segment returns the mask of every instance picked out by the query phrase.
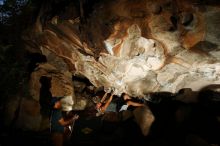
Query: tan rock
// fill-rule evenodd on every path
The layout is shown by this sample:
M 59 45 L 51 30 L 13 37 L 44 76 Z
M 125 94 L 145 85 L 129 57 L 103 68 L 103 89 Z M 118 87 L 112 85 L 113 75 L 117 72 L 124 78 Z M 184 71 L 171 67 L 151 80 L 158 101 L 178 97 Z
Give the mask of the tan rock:
M 72 19 L 57 23 L 57 16 L 46 26 L 42 26 L 42 29 L 31 31 L 36 33 L 29 39 L 28 35 L 24 38 L 28 41 L 27 45 L 34 48 L 39 47 L 39 50 L 48 58 L 48 62 L 55 66 L 59 73 L 63 71 L 83 76 L 89 79 L 92 84 L 97 88 L 102 87 L 116 89 L 115 94 L 119 95 L 124 92 L 136 96 L 142 96 L 150 92 L 166 91 L 173 92 L 178 92 L 179 89 L 189 87 L 194 90 L 198 90 L 209 84 L 216 84 L 220 83 L 219 73 L 219 59 L 220 51 L 217 49 L 219 45 L 219 14 L 220 9 L 211 5 L 205 7 L 207 11 L 201 11 L 200 7 L 195 5 L 195 1 L 177 1 L 147 0 L 136 1 L 121 0 L 117 1 L 109 1 L 98 6 L 88 19 L 86 23 L 79 21 L 73 23 Z M 60 96 L 72 93 L 68 82 L 68 87 L 59 82 L 61 77 L 52 76 L 52 91 L 55 96 Z M 39 87 L 37 82 L 33 82 L 31 86 L 35 86 L 36 91 L 31 91 L 32 96 L 37 100 Z M 208 42 L 213 45 L 207 47 L 203 45 L 202 48 L 199 47 L 202 41 Z M 40 74 L 46 73 L 42 70 Z M 32 80 L 38 80 L 37 78 Z
M 150 130 L 153 123 L 155 119 L 155 118 L 148 106 L 142 106 L 144 107 L 139 107 L 135 109 L 133 113 L 134 113 L 134 115 L 135 119 L 141 130 L 143 135 L 146 136 L 150 133 Z

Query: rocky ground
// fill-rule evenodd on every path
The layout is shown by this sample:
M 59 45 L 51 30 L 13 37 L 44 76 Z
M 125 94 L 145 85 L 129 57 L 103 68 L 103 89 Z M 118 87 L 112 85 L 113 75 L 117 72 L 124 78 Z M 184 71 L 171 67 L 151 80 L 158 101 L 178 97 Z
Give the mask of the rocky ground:
M 81 115 L 79 119 L 75 124 L 73 133 L 69 141 L 64 144 L 67 145 L 104 145 L 102 146 L 110 145 L 123 144 L 131 146 L 137 145 L 162 146 L 174 146 L 178 145 L 183 146 L 202 146 L 200 145 L 209 146 L 218 146 L 220 143 L 219 130 L 220 132 L 219 112 L 203 104 L 188 104 L 178 101 L 168 101 L 164 101 L 158 104 L 152 103 L 147 103 L 155 117 L 155 120 L 151 126 L 149 134 L 145 137 L 142 133 L 141 130 L 134 117 L 132 117 L 124 121 L 119 122 L 106 120 L 102 118 L 98 117 L 90 117 Z M 39 132 L 27 131 L 23 131 L 11 129 L 10 131 L 1 132 L 1 145 L 4 146 L 17 144 L 22 145 L 51 145 L 49 129 Z

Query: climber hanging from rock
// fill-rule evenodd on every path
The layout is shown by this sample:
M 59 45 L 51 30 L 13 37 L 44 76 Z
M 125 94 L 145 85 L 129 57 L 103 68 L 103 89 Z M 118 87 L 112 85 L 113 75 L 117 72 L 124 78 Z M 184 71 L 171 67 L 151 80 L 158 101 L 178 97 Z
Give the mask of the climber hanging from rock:
M 95 107 L 98 112 L 97 111 L 96 116 L 98 116 L 102 115 L 106 112 L 113 112 L 117 113 L 128 109 L 128 107 L 132 108 L 133 107 L 145 106 L 143 105 L 145 104 L 138 99 L 136 99 L 131 97 L 127 94 L 123 93 L 121 96 L 121 98 L 118 98 L 116 101 L 112 102 L 113 97 L 114 97 L 115 92 L 113 89 L 112 92 L 111 91 L 109 93 L 109 91 L 105 92 L 105 93 L 101 99 L 97 104 L 96 102 L 96 107 Z M 109 98 L 106 101 L 107 95 L 111 92 L 111 94 Z

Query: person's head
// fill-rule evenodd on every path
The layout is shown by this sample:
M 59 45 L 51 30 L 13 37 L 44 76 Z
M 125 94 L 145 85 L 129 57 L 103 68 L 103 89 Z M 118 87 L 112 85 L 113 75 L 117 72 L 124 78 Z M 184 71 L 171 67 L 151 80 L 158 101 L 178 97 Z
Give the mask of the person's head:
M 124 100 L 128 100 L 132 98 L 128 95 L 129 94 L 124 93 L 123 92 L 122 97 Z
M 53 97 L 51 103 L 52 108 L 56 109 L 60 109 L 62 107 L 61 100 L 60 102 L 61 98 L 62 97 L 57 98 L 59 97 Z

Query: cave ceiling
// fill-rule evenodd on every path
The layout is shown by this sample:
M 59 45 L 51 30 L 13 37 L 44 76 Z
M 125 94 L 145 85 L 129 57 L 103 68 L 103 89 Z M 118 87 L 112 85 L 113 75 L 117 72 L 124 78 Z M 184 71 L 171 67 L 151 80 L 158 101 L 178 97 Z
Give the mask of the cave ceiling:
M 220 54 L 220 20 L 220 5 L 217 3 L 202 2 L 197 0 L 192 1 L 186 0 L 179 0 L 175 1 L 167 0 L 107 0 L 100 1 L 92 5 L 90 11 L 86 10 L 88 1 L 82 1 L 77 4 L 73 3 L 66 5 L 62 12 L 54 14 L 51 18 L 42 20 L 47 16 L 49 10 L 44 7 L 42 7 L 37 18 L 35 25 L 22 36 L 25 41 L 26 49 L 34 53 L 41 53 L 47 57 L 48 63 L 55 67 L 59 72 L 69 72 L 73 75 L 86 77 L 96 87 L 105 87 L 105 89 L 114 89 L 116 94 L 120 94 L 124 92 L 134 96 L 143 96 L 150 92 L 156 92 L 163 91 L 176 92 L 182 88 L 191 88 L 194 90 L 198 90 L 208 85 L 220 83 L 220 62 L 219 58 Z

